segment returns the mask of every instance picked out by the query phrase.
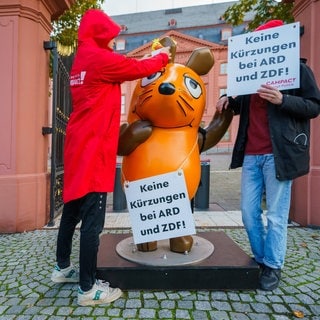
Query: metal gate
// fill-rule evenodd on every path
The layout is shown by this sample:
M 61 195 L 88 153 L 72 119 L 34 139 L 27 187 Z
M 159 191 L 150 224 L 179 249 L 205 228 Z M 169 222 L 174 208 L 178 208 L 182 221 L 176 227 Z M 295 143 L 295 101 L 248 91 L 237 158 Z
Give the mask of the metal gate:
M 71 99 L 69 87 L 69 74 L 73 57 L 63 57 L 58 54 L 56 42 L 50 41 L 44 43 L 44 49 L 51 51 L 52 90 L 52 127 L 43 127 L 43 134 L 51 134 L 51 163 L 50 186 L 50 216 L 48 226 L 54 226 L 54 219 L 61 211 L 63 206 L 62 195 L 64 171 L 64 167 L 63 154 L 67 123 L 71 112 Z

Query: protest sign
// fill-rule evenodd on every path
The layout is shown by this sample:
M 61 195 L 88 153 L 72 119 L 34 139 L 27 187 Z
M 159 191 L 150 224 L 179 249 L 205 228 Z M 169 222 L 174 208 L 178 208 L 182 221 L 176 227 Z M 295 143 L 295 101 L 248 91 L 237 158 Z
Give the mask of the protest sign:
M 300 87 L 300 65 L 299 61 L 300 53 L 300 33 L 299 22 L 290 24 L 231 37 L 228 40 L 228 69 L 227 92 L 227 96 L 234 96 L 254 93 L 260 88 L 261 84 L 268 84 L 278 88 L 279 90 L 292 89 Z
M 172 172 L 143 179 L 127 182 L 125 182 L 124 186 L 133 234 L 134 244 L 167 239 L 180 236 L 196 234 L 196 232 L 184 176 L 182 169 L 178 171 Z

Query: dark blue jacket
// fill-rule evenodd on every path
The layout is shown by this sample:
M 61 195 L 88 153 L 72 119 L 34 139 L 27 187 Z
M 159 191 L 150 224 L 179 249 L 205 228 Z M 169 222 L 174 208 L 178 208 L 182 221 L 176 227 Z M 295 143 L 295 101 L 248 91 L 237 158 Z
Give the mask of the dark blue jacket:
M 320 113 L 320 93 L 315 80 L 313 73 L 309 67 L 305 64 L 305 60 L 301 60 L 300 67 L 300 88 L 281 91 L 283 95 L 283 101 L 281 105 L 275 105 L 268 103 L 267 109 L 270 133 L 275 161 L 276 173 L 277 180 L 290 180 L 309 173 L 309 165 L 310 157 L 309 153 L 310 145 L 310 119 L 317 117 Z M 239 96 L 234 99 L 229 96 L 229 106 L 233 109 L 235 113 L 240 115 L 240 119 L 238 132 L 232 156 L 230 168 L 234 169 L 242 166 L 247 138 L 247 132 L 249 121 L 249 115 L 250 95 Z

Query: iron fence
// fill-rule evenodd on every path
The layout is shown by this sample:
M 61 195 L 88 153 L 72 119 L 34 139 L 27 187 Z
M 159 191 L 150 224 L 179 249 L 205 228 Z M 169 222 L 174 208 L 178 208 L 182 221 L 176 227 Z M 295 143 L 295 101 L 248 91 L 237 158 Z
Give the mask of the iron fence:
M 48 41 L 50 42 L 44 42 L 44 50 L 50 50 L 51 54 L 52 93 L 52 128 L 43 128 L 43 133 L 46 134 L 51 133 L 51 161 L 50 184 L 50 214 L 48 226 L 53 226 L 55 217 L 59 214 L 63 205 L 62 196 L 64 169 L 64 165 L 63 154 L 67 123 L 71 112 L 71 99 L 69 85 L 69 75 L 71 64 L 73 57 L 62 57 L 58 54 L 56 42 Z

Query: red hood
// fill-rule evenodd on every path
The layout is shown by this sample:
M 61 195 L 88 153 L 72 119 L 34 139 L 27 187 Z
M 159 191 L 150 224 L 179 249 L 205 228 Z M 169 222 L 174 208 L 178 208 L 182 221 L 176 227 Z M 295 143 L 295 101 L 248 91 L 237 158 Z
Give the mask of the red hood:
M 113 21 L 110 17 L 101 10 L 95 9 L 89 9 L 83 16 L 80 23 L 78 34 L 78 38 L 79 44 L 84 41 L 91 39 L 96 43 L 98 47 L 107 48 L 108 43 L 118 35 L 120 31 L 120 26 Z
M 274 27 L 283 26 L 284 24 L 282 20 L 271 20 L 266 23 L 256 28 L 255 31 L 257 31 L 269 29 Z

